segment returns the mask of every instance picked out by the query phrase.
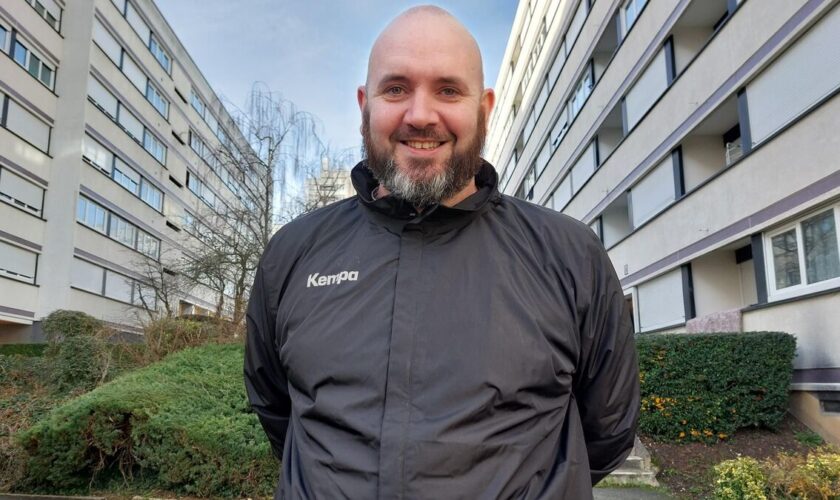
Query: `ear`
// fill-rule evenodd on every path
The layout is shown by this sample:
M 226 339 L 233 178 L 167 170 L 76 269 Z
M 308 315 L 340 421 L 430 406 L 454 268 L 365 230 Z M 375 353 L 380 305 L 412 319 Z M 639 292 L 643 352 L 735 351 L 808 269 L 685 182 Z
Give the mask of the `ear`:
M 364 111 L 367 99 L 366 92 L 366 86 L 362 85 L 357 88 L 357 99 L 360 111 L 362 112 Z
M 490 115 L 494 106 L 495 102 L 495 94 L 493 88 L 488 88 L 483 91 L 481 98 L 480 105 L 481 110 L 484 115 L 485 123 L 489 124 Z

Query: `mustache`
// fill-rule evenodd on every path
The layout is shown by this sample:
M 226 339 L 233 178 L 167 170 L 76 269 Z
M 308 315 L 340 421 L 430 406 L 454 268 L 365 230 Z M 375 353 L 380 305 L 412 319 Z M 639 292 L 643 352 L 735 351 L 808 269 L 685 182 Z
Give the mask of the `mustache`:
M 403 125 L 390 135 L 392 140 L 403 142 L 406 141 L 414 141 L 423 140 L 439 142 L 454 141 L 454 136 L 447 132 L 438 130 L 433 126 L 420 129 L 409 125 Z

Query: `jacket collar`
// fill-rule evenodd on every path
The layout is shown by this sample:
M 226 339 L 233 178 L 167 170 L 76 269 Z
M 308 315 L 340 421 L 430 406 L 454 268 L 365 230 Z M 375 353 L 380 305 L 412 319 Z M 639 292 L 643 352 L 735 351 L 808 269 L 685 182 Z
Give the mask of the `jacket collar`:
M 491 206 L 500 202 L 501 196 L 498 191 L 498 175 L 491 164 L 484 160 L 475 179 L 478 191 L 451 208 L 438 204 L 428 207 L 421 213 L 417 213 L 414 206 L 394 196 L 373 199 L 372 194 L 379 184 L 368 168 L 366 161 L 362 161 L 352 169 L 351 178 L 359 199 L 374 223 L 384 226 L 391 231 L 400 233 L 407 227 L 414 227 L 425 233 L 439 233 L 462 227 Z

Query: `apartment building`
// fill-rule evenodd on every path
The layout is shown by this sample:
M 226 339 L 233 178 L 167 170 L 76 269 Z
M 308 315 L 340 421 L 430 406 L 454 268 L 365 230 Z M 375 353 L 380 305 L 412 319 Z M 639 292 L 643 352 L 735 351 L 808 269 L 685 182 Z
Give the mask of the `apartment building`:
M 219 163 L 213 153 L 221 145 L 240 152 L 248 144 L 152 0 L 10 0 L 0 3 L 0 97 L 3 106 L 0 122 L 0 343 L 40 339 L 38 321 L 55 309 L 78 309 L 100 318 L 125 331 L 136 331 L 143 308 L 158 308 L 143 270 L 148 263 L 162 262 L 167 255 L 189 253 L 211 229 L 202 222 L 208 214 L 248 202 L 241 183 L 249 181 Z M 177 306 L 181 313 L 201 313 L 215 309 L 214 291 L 200 287 L 185 294 Z
M 840 188 L 840 6 L 827 0 L 521 0 L 496 86 L 498 102 L 490 123 L 486 156 L 499 170 L 502 190 L 588 223 L 607 248 L 633 312 L 636 332 L 751 331 L 766 330 L 791 332 L 798 338 L 791 408 L 798 417 L 825 436 L 840 442 Z
M 339 165 L 332 165 L 328 157 L 323 157 L 321 161 L 321 169 L 315 174 L 309 176 L 305 179 L 306 193 L 306 206 L 311 209 L 323 207 L 349 197 L 355 196 L 356 192 L 353 186 L 349 170 Z

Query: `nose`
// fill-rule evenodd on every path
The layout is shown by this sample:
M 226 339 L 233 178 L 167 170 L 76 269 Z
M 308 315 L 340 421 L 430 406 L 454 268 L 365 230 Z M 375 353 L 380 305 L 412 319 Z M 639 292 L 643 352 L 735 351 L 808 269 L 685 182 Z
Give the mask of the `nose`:
M 408 108 L 404 115 L 404 122 L 409 125 L 418 129 L 423 129 L 437 124 L 439 118 L 436 108 L 436 104 L 433 96 L 426 92 L 417 90 L 419 91 L 414 92 L 408 103 Z

